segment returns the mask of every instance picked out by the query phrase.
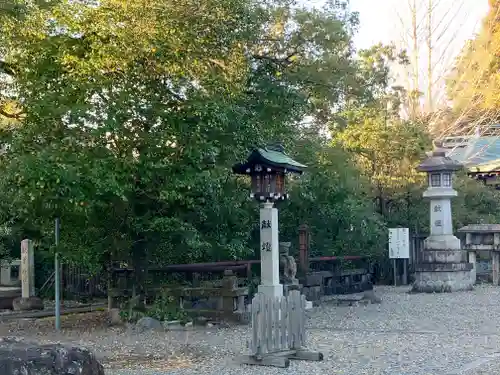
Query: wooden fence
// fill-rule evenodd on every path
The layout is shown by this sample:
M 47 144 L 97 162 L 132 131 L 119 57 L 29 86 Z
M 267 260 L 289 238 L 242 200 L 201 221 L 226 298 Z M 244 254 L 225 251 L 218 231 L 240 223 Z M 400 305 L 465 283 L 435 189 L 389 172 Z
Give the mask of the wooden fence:
M 291 290 L 287 297 L 276 298 L 267 296 L 258 292 L 252 300 L 251 311 L 251 321 L 252 337 L 249 343 L 249 355 L 242 358 L 241 362 L 246 364 L 284 367 L 288 367 L 291 359 L 301 360 L 320 361 L 324 358 L 322 353 L 307 351 L 306 346 L 306 330 L 305 326 L 306 318 L 306 297 L 296 290 Z
M 175 298 L 180 308 L 192 316 L 202 316 L 213 319 L 222 319 L 240 322 L 246 321 L 246 305 L 245 301 L 249 294 L 249 287 L 240 287 L 238 281 L 237 277 L 232 270 L 226 270 L 222 279 L 217 282 L 211 282 L 199 287 L 177 286 L 150 288 L 148 292 L 151 297 L 160 294 L 166 295 Z M 114 288 L 109 291 L 108 295 L 113 298 L 119 298 L 128 295 L 128 290 Z

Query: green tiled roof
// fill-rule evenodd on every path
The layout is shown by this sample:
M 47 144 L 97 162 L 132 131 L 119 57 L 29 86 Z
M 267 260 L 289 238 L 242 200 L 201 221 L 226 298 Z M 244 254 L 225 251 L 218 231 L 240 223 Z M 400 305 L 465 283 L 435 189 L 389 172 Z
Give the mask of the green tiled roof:
M 234 173 L 241 174 L 249 174 L 248 170 L 252 170 L 255 165 L 259 164 L 280 170 L 302 174 L 301 173 L 308 167 L 294 160 L 285 153 L 282 147 L 277 145 L 254 149 L 248 158 L 246 162 L 237 164 L 233 166 Z
M 266 147 L 267 148 L 258 148 L 257 150 L 262 157 L 267 160 L 273 163 L 281 165 L 285 165 L 294 166 L 298 168 L 306 168 L 308 167 L 294 160 L 284 153 L 282 152 L 276 151 Z
M 451 158 L 461 163 L 472 172 L 488 172 L 500 168 L 500 137 L 492 136 L 487 136 L 485 137 L 476 137 L 470 138 L 469 143 L 466 148 L 457 148 L 450 151 L 448 155 Z

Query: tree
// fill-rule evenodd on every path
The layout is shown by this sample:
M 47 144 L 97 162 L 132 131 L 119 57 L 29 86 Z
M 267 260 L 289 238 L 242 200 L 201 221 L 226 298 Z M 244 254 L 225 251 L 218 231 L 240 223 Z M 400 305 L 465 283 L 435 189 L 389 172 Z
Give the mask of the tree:
M 385 227 L 381 217 L 375 212 L 371 199 L 371 190 L 369 181 L 360 174 L 355 165 L 350 154 L 339 147 L 332 147 L 329 141 L 312 130 L 303 133 L 302 137 L 297 143 L 295 147 L 298 151 L 297 158 L 308 165 L 306 173 L 300 179 L 300 183 L 293 181 L 291 193 L 292 198 L 280 211 L 280 236 L 287 238 L 293 238 L 299 226 L 305 223 L 310 227 L 313 255 L 347 255 L 354 254 L 376 256 L 384 249 Z
M 499 94 L 497 89 L 500 78 L 498 74 L 500 43 L 500 30 L 498 26 L 500 18 L 500 3 L 493 0 L 489 2 L 490 6 L 489 12 L 483 21 L 480 31 L 475 38 L 467 42 L 457 59 L 452 74 L 448 77 L 447 86 L 448 97 L 453 101 L 453 107 L 465 112 L 472 111 L 481 117 L 498 118 Z
M 401 106 L 405 101 L 406 92 L 401 87 L 391 87 L 391 77 L 388 65 L 392 63 L 409 64 L 405 54 L 396 54 L 394 47 L 385 47 L 380 45 L 366 51 L 360 51 L 362 71 L 383 72 L 377 76 L 378 89 L 373 91 L 374 95 L 362 106 L 356 106 L 341 113 L 346 125 L 344 130 L 336 134 L 333 141 L 346 150 L 354 154 L 354 159 L 363 174 L 370 182 L 377 211 L 387 221 L 392 222 L 405 223 L 409 226 L 420 225 L 412 222 L 412 208 L 420 198 L 416 193 L 421 182 L 421 176 L 414 170 L 426 151 L 430 146 L 430 140 L 421 123 L 409 120 L 402 120 L 399 114 Z M 371 61 L 380 61 L 376 66 Z M 397 211 L 401 215 L 394 215 Z

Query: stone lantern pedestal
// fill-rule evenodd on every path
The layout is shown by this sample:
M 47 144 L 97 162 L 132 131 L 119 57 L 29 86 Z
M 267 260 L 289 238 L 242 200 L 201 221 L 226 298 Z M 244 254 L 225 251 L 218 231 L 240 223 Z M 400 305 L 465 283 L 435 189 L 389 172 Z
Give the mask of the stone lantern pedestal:
M 429 186 L 422 196 L 430 200 L 430 235 L 424 242 L 424 247 L 419 262 L 415 266 L 415 280 L 412 288 L 414 292 L 449 292 L 473 289 L 474 282 L 471 273 L 473 266 L 468 260 L 467 251 L 462 250 L 460 240 L 453 233 L 451 209 L 451 199 L 458 194 L 452 187 L 453 173 L 461 168 L 460 164 L 447 157 L 441 152 L 435 152 L 419 166 L 417 170 L 428 173 Z

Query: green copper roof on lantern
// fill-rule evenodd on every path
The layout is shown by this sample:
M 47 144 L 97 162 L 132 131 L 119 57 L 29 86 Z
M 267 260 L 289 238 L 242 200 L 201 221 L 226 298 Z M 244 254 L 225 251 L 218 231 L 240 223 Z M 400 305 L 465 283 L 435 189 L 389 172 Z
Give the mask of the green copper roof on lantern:
M 259 164 L 269 167 L 281 170 L 285 170 L 288 172 L 301 174 L 307 166 L 296 161 L 287 155 L 284 150 L 283 146 L 279 145 L 270 145 L 263 148 L 254 149 L 245 163 L 239 163 L 233 166 L 234 173 L 241 174 L 248 174 L 247 169 L 249 168 L 253 170 L 252 166 Z

